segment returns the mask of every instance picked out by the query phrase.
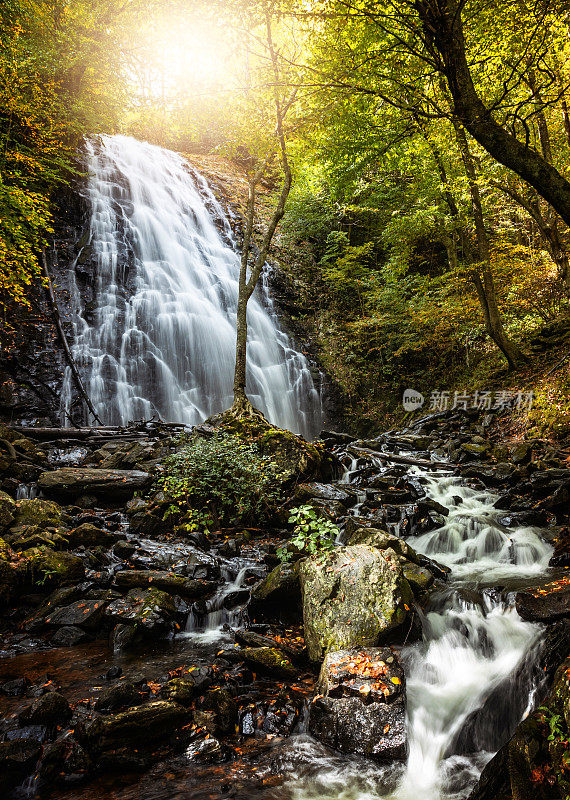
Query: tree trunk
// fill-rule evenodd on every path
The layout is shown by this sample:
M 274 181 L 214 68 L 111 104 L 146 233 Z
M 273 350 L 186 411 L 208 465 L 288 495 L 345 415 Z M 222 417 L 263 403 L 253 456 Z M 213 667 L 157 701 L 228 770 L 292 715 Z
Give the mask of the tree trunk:
M 270 152 L 256 172 L 250 176 L 246 221 L 242 251 L 238 289 L 238 299 L 236 321 L 236 356 L 234 374 L 232 414 L 239 417 L 262 416 L 260 412 L 251 405 L 246 394 L 247 366 L 247 304 L 254 291 L 266 261 L 270 245 L 277 227 L 284 214 L 286 203 L 292 184 L 292 174 L 288 160 L 285 135 L 283 123 L 285 115 L 294 101 L 296 94 L 296 89 L 287 102 L 283 103 L 279 94 L 279 72 L 277 55 L 273 45 L 271 29 L 271 12 L 267 8 L 265 14 L 267 45 L 273 69 L 274 84 L 273 89 L 276 120 L 276 133 L 284 177 L 279 198 L 253 262 L 249 279 L 247 273 L 253 240 L 256 188 L 273 158 L 273 152 Z
M 570 225 L 570 183 L 542 156 L 509 133 L 495 120 L 480 98 L 474 85 L 468 63 L 461 14 L 464 0 L 417 0 L 415 6 L 423 26 L 423 36 L 426 47 L 440 73 L 445 76 L 453 101 L 453 112 L 468 132 L 499 162 L 515 172 L 538 191 L 552 206 L 566 223 Z
M 456 137 L 469 184 L 473 214 L 475 224 L 479 261 L 478 267 L 471 270 L 471 278 L 475 286 L 484 317 L 487 333 L 504 355 L 511 370 L 527 360 L 523 353 L 519 349 L 509 338 L 504 330 L 500 313 L 497 302 L 495 284 L 490 262 L 490 249 L 489 240 L 485 226 L 480 192 L 473 160 L 465 132 L 461 125 L 458 121 L 453 121 Z

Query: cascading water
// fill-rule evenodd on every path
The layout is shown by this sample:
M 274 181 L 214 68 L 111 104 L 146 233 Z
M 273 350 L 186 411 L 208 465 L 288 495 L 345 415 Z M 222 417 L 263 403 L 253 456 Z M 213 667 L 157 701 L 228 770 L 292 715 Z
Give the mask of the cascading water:
M 69 285 L 75 330 L 73 354 L 85 377 L 87 391 L 101 420 L 112 425 L 159 414 L 163 420 L 194 424 L 231 406 L 232 393 L 239 258 L 228 218 L 205 181 L 179 154 L 123 136 L 105 136 L 87 143 L 88 197 L 92 209 L 88 243 L 79 256 Z M 278 323 L 264 282 L 248 303 L 248 396 L 271 422 L 311 438 L 320 428 L 321 404 L 306 358 L 296 350 Z M 62 404 L 62 414 L 70 414 L 71 374 L 66 375 Z M 93 276 L 81 267 L 88 257 L 95 268 L 95 286 L 86 286 Z M 90 288 L 91 301 L 84 299 Z
M 450 509 L 445 526 L 409 541 L 413 548 L 452 568 L 448 591 L 433 603 L 424 620 L 423 642 L 406 647 L 402 655 L 407 675 L 409 754 L 404 770 L 393 764 L 386 767 L 324 753 L 322 747 L 306 736 L 299 738 L 284 756 L 288 775 L 285 797 L 300 800 L 461 800 L 465 798 L 484 765 L 529 709 L 536 686 L 528 673 L 521 686 L 511 686 L 512 677 L 539 639 L 541 627 L 521 620 L 507 593 L 483 587 L 508 586 L 509 579 L 537 576 L 545 570 L 553 550 L 530 527 L 509 531 L 496 523 L 495 495 L 461 485 L 461 478 L 439 474 L 435 476 L 415 470 L 428 496 Z

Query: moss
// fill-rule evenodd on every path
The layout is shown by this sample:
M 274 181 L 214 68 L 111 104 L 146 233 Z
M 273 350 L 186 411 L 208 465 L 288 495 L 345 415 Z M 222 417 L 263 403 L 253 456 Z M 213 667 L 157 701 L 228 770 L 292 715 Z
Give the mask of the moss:
M 19 501 L 16 505 L 15 516 L 15 522 L 17 526 L 36 526 L 41 529 L 49 527 L 59 528 L 62 524 L 62 511 L 59 505 L 51 501 L 36 499 L 27 499 Z
M 55 552 L 44 545 L 37 547 L 31 548 L 22 552 L 16 564 L 18 575 L 23 582 L 37 588 L 41 587 L 52 588 L 66 584 L 81 581 L 85 575 L 85 568 L 82 560 L 78 556 L 63 552 Z
M 16 502 L 6 493 L 0 490 L 0 531 L 4 530 L 14 521 L 16 508 Z

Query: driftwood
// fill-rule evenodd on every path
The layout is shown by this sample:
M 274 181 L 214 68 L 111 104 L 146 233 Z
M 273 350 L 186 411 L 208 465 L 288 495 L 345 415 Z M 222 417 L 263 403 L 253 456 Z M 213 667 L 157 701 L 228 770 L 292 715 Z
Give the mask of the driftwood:
M 49 272 L 45 255 L 42 251 L 42 261 L 43 269 L 46 280 L 46 289 L 51 308 L 54 321 L 65 355 L 67 361 L 72 373 L 79 391 L 93 417 L 97 422 L 102 423 L 84 387 L 76 364 L 71 352 L 62 323 Z
M 348 450 L 356 455 L 361 455 L 387 461 L 420 467 L 424 469 L 449 470 L 460 469 L 459 465 L 451 463 L 440 462 L 423 459 L 417 459 L 405 456 L 387 453 L 380 451 L 375 451 L 364 447 L 350 446 Z

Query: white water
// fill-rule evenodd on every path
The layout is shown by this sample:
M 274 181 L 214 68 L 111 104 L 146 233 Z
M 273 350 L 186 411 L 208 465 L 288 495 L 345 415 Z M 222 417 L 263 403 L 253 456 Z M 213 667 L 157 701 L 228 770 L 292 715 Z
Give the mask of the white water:
M 427 495 L 450 509 L 450 514 L 442 528 L 409 541 L 414 548 L 451 567 L 449 596 L 442 601 L 441 608 L 426 614 L 423 642 L 407 647 L 403 654 L 407 676 L 409 758 L 399 778 L 396 765 L 382 767 L 352 759 L 323 755 L 323 748 L 308 737 L 301 737 L 288 752 L 290 780 L 286 783 L 288 795 L 296 800 L 436 800 L 465 798 L 491 753 L 483 751 L 467 755 L 453 754 L 454 740 L 474 711 L 481 708 L 492 690 L 503 686 L 537 641 L 542 628 L 521 620 L 513 606 L 505 602 L 493 590 L 475 591 L 482 584 L 489 586 L 511 578 L 537 575 L 545 569 L 553 549 L 541 540 L 532 528 L 503 531 L 492 522 L 498 512 L 492 507 L 495 497 L 491 494 L 461 486 L 458 478 L 424 474 Z M 488 740 L 496 738 L 496 720 L 483 716 L 480 724 L 489 734 Z M 521 711 L 513 710 L 511 719 L 500 719 L 505 729 L 518 723 Z
M 235 344 L 235 322 L 239 260 L 229 220 L 205 181 L 179 154 L 124 136 L 105 136 L 87 143 L 88 197 L 92 209 L 88 245 L 79 255 L 70 287 L 75 335 L 72 352 L 85 378 L 87 391 L 99 416 L 105 423 L 120 424 L 158 414 L 163 420 L 194 424 L 231 406 Z M 247 389 L 250 399 L 273 423 L 310 437 L 319 430 L 321 404 L 306 358 L 295 349 L 277 320 L 264 284 L 248 303 L 248 370 Z M 71 375 L 67 372 L 62 401 L 62 417 L 71 410 Z M 86 304 L 82 298 L 92 290 L 92 301 Z M 95 284 L 90 286 L 92 267 L 96 273 Z M 86 258 L 90 259 L 89 270 L 82 269 Z

